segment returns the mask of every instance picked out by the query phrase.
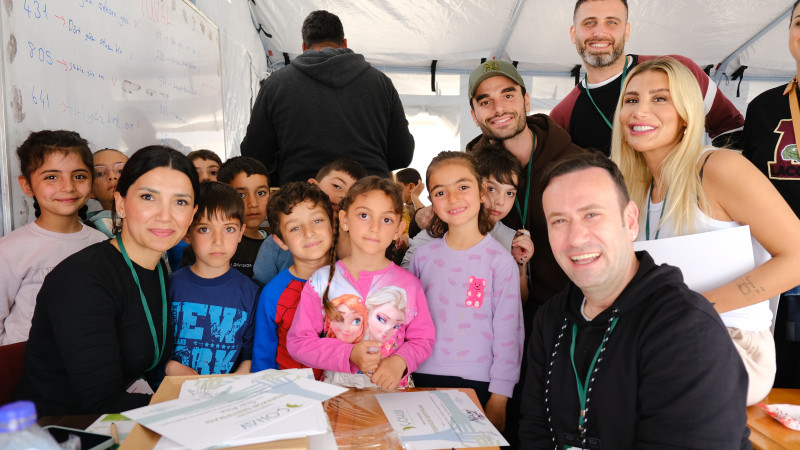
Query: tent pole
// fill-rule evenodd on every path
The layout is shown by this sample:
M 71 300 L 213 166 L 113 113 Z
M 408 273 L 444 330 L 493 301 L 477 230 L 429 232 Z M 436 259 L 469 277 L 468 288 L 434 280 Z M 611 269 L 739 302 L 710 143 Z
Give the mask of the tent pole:
M 759 39 L 765 34 L 771 30 L 776 26 L 790 17 L 792 10 L 791 5 L 787 10 L 775 19 L 769 24 L 737 49 L 723 61 L 715 72 L 714 77 L 714 81 L 718 84 L 721 82 L 727 68 L 731 61 Z
M 502 56 L 508 42 L 515 27 L 525 2 L 525 0 L 517 0 L 508 23 L 500 43 L 495 52 L 494 53 L 494 58 L 499 60 Z

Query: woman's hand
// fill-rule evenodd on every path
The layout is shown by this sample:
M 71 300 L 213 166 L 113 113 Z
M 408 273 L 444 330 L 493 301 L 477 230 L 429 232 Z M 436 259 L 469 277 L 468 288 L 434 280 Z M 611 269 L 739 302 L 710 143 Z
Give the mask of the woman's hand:
M 197 371 L 179 362 L 174 360 L 170 360 L 167 364 L 165 370 L 166 375 L 171 376 L 177 376 L 200 375 Z
M 363 340 L 353 345 L 351 351 L 349 360 L 354 364 L 365 374 L 371 375 L 379 366 L 381 356 L 380 351 L 380 342 L 372 340 Z
M 386 358 L 381 361 L 377 369 L 371 379 L 373 383 L 379 386 L 383 389 L 391 390 L 395 389 L 403 376 L 407 368 L 407 364 L 403 358 L 397 355 L 393 355 Z

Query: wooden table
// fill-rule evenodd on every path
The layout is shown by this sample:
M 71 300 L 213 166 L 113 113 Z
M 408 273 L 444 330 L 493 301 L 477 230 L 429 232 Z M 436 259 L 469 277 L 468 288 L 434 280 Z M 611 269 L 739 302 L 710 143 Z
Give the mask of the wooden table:
M 800 431 L 791 430 L 765 413 L 762 409 L 756 406 L 752 406 L 747 409 L 747 424 L 751 431 L 750 439 L 755 449 L 800 449 Z M 800 405 L 800 389 L 776 389 L 771 390 L 770 394 L 761 402 L 767 404 L 791 404 Z
M 401 449 L 401 444 L 397 436 L 393 431 L 375 396 L 376 393 L 387 392 L 376 389 L 350 389 L 350 390 L 323 403 L 324 408 L 329 418 L 338 445 L 343 448 Z M 38 422 L 40 426 L 51 425 L 58 425 L 73 428 L 84 429 L 93 423 L 100 415 L 81 415 L 79 416 L 54 416 L 42 417 Z M 465 388 L 458 389 L 465 392 L 480 409 L 480 404 L 474 390 Z M 142 429 L 153 438 L 153 443 L 158 439 L 158 435 L 148 430 Z M 417 391 L 434 390 L 426 388 L 411 388 L 404 391 Z M 244 447 L 261 448 L 257 445 Z M 499 447 L 489 447 L 488 449 L 499 449 Z

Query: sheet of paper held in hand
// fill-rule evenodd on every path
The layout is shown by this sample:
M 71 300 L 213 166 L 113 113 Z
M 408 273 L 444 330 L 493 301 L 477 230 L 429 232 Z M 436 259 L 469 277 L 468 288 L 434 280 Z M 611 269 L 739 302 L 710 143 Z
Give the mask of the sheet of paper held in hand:
M 430 391 L 381 394 L 376 394 L 376 398 L 394 430 L 401 436 L 406 449 L 430 449 L 464 447 L 508 446 L 509 444 L 469 397 L 466 393 L 456 390 Z
M 283 371 L 267 370 L 258 373 L 228 378 L 212 378 L 225 381 L 212 382 L 208 380 L 204 390 L 208 394 L 184 397 L 124 412 L 123 414 L 167 438 L 192 449 L 203 449 L 252 433 L 274 423 L 303 415 L 312 407 L 348 389 L 307 379 L 303 376 Z M 218 395 L 210 395 L 212 391 Z
M 647 250 L 657 265 L 665 263 L 680 268 L 687 286 L 697 292 L 706 292 L 729 282 L 751 270 L 755 267 L 753 247 L 748 225 L 709 232 L 654 240 L 633 242 L 635 251 Z

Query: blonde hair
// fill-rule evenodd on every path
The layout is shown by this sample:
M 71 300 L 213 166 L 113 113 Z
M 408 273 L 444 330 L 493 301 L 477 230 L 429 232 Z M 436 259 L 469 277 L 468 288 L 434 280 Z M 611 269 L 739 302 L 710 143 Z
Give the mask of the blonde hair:
M 371 293 L 366 297 L 365 302 L 368 312 L 384 304 L 390 303 L 398 309 L 396 310 L 405 312 L 406 309 L 407 299 L 406 293 L 404 289 L 394 286 L 386 286 Z
M 648 211 L 646 205 L 648 191 L 653 181 L 653 176 L 642 154 L 631 147 L 625 140 L 620 120 L 620 112 L 624 102 L 624 95 L 630 82 L 637 76 L 648 71 L 660 72 L 667 75 L 672 102 L 679 116 L 685 122 L 685 131 L 682 138 L 661 163 L 661 178 L 658 186 L 653 186 L 657 191 L 667 185 L 668 191 L 665 200 L 663 215 L 658 225 L 659 230 L 669 219 L 673 225 L 673 234 L 682 235 L 694 233 L 698 210 L 709 212 L 708 200 L 703 189 L 697 166 L 701 154 L 704 148 L 703 141 L 705 122 L 705 114 L 702 94 L 698 83 L 693 73 L 680 62 L 669 56 L 639 63 L 626 78 L 615 112 L 611 148 L 611 158 L 618 166 L 624 177 L 631 198 L 640 208 L 640 223 L 644 223 Z

